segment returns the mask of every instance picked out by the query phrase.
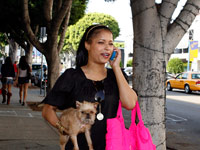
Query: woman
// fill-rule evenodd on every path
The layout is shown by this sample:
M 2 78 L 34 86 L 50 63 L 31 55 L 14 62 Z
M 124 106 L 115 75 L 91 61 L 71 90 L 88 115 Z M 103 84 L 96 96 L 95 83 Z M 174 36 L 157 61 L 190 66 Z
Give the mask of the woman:
M 99 99 L 100 104 L 98 109 L 97 116 L 95 123 L 92 127 L 91 134 L 94 150 L 101 150 L 105 149 L 106 120 L 108 118 L 112 118 L 116 117 L 117 110 L 120 99 L 123 107 L 127 109 L 133 109 L 137 100 L 137 96 L 135 92 L 130 88 L 122 72 L 120 67 L 121 53 L 118 48 L 114 48 L 113 43 L 113 36 L 111 30 L 107 27 L 103 25 L 93 25 L 87 28 L 80 42 L 76 58 L 76 69 L 69 69 L 64 72 L 59 78 L 53 88 L 44 100 L 45 105 L 42 113 L 44 118 L 53 126 L 58 128 L 59 120 L 55 112 L 56 108 L 61 109 L 65 109 L 71 107 L 75 107 L 75 101 L 81 101 L 86 100 L 92 102 Z M 78 140 L 79 146 L 81 150 L 86 150 L 88 149 L 84 134 L 78 134 Z M 109 60 L 114 49 L 118 53 L 113 61 Z M 74 148 L 70 140 L 64 149 L 71 150 Z M 112 69 L 105 68 L 105 64 L 109 61 Z
M 3 99 L 2 103 L 5 103 L 6 101 L 6 95 L 7 97 L 7 105 L 11 104 L 10 103 L 11 95 L 12 97 L 11 89 L 13 82 L 13 80 L 15 76 L 14 67 L 13 65 L 10 57 L 6 57 L 5 62 L 2 66 L 1 70 L 2 78 L 2 93 Z
M 29 83 L 30 75 L 31 71 L 30 67 L 27 62 L 26 59 L 26 57 L 25 56 L 21 56 L 18 67 L 18 71 L 17 76 L 16 83 L 18 83 L 19 87 L 19 96 L 20 98 L 19 103 L 23 105 L 22 106 L 26 105 L 27 92 Z M 22 100 L 22 95 L 23 97 L 23 103 Z

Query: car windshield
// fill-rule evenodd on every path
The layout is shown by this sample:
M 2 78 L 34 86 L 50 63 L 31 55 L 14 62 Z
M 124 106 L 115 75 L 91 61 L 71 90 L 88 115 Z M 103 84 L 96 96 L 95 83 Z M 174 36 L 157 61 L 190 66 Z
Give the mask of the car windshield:
M 200 79 L 200 74 L 192 74 L 192 79 Z
M 180 75 L 177 75 L 176 79 L 182 79 L 182 74 L 178 74 Z
M 32 70 L 37 70 L 41 68 L 41 65 L 39 64 L 35 65 L 37 64 L 33 64 L 32 66 Z M 46 68 L 46 65 L 43 65 L 43 68 Z

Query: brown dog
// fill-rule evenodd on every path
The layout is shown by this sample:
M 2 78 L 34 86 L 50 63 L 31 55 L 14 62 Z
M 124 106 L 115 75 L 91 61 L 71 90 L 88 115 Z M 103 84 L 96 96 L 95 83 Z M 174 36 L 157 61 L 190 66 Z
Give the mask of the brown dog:
M 90 133 L 90 129 L 91 127 L 94 123 L 96 115 L 97 110 L 96 110 L 98 103 L 93 103 L 85 101 L 83 103 L 76 101 L 76 110 L 75 108 L 71 108 L 64 110 L 60 117 L 60 122 L 63 127 L 64 127 L 64 131 L 66 134 L 67 135 L 60 134 L 60 144 L 61 150 L 64 150 L 66 144 L 68 141 L 70 137 L 74 146 L 74 150 L 79 150 L 77 139 L 77 135 L 82 132 L 83 133 L 85 133 L 85 136 L 88 144 L 89 150 L 93 150 L 92 139 L 91 141 Z

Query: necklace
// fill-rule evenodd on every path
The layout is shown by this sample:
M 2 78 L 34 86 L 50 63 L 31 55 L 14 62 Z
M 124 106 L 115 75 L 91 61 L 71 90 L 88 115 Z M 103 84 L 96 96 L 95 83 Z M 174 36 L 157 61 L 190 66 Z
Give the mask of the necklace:
M 101 114 L 101 104 L 102 102 L 105 98 L 105 93 L 104 89 L 103 84 L 104 81 L 93 81 L 94 86 L 96 91 L 95 98 L 95 102 L 96 100 L 99 104 L 99 111 L 96 117 L 98 117 L 96 118 L 100 121 L 104 119 L 104 116 L 102 112 Z

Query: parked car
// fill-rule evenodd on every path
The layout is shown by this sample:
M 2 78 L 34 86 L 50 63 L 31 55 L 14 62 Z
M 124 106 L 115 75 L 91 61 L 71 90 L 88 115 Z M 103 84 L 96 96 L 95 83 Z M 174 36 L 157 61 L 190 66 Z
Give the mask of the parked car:
M 44 88 L 45 86 L 45 81 L 46 83 L 47 85 L 47 73 L 44 73 L 44 71 L 42 72 L 43 74 L 41 74 L 41 69 L 38 69 L 33 77 L 33 81 L 34 85 Z M 42 83 L 41 85 L 41 81 L 42 79 Z M 42 75 L 42 77 L 40 76 Z
M 168 72 L 166 72 L 166 80 L 171 79 L 176 77 L 177 76 Z
M 131 82 L 132 81 L 133 69 L 132 67 L 126 67 L 124 70 L 125 74 L 126 73 L 128 80 L 128 82 Z
M 41 69 L 41 64 L 33 63 L 32 66 L 32 71 L 31 82 L 34 83 L 35 75 L 36 72 L 40 69 Z M 48 68 L 47 67 L 46 65 L 43 65 L 43 68 L 44 70 Z
M 166 83 L 167 90 L 170 91 L 174 88 L 175 89 L 181 89 L 185 90 L 186 93 L 191 93 L 193 91 L 200 91 L 200 72 L 185 72 L 178 74 L 175 78 L 167 80 Z

